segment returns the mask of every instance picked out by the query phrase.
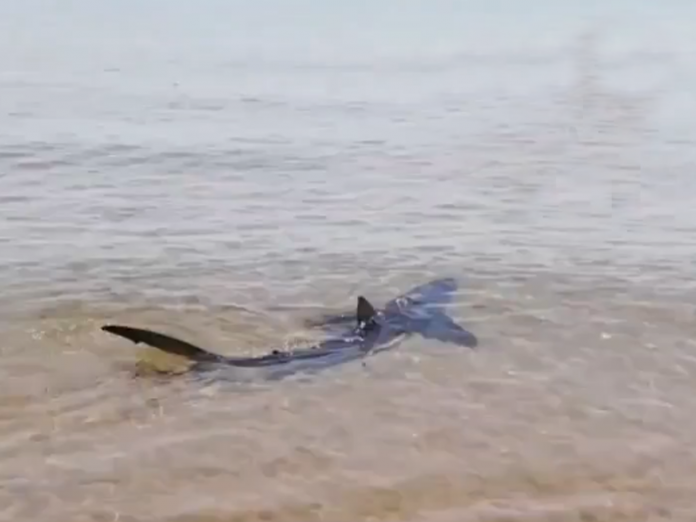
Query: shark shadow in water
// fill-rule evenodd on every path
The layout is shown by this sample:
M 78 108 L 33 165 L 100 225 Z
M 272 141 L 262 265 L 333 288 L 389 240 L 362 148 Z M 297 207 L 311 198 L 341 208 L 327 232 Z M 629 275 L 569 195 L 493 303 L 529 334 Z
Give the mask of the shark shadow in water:
M 167 335 L 149 330 L 120 325 L 104 325 L 101 330 L 126 338 L 136 344 L 143 343 L 169 353 L 184 357 L 193 362 L 190 371 L 212 371 L 226 367 L 263 369 L 269 373 L 268 378 L 277 379 L 300 372 L 312 372 L 362 358 L 393 347 L 406 336 L 418 334 L 424 338 L 474 348 L 478 343 L 476 337 L 458 324 L 444 312 L 444 306 L 451 302 L 452 296 L 457 289 L 457 282 L 452 278 L 443 278 L 421 285 L 387 302 L 383 309 L 378 310 L 363 296 L 358 297 L 356 313 L 326 316 L 317 321 L 309 322 L 311 326 L 320 327 L 334 333 L 331 337 L 309 348 L 286 351 L 274 350 L 266 355 L 250 357 L 234 357 L 221 355 Z

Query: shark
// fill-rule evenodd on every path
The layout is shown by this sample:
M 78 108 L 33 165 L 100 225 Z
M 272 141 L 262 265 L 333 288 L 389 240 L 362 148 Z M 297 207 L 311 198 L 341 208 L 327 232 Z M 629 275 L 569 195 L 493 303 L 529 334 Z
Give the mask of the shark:
M 320 328 L 330 334 L 327 338 L 309 347 L 290 350 L 273 350 L 263 355 L 251 356 L 227 356 L 160 332 L 119 324 L 102 325 L 101 330 L 126 339 L 136 344 L 145 344 L 171 354 L 182 356 L 192 362 L 189 371 L 200 372 L 229 368 L 265 370 L 268 379 L 277 380 L 299 372 L 310 373 L 367 357 L 392 348 L 408 336 L 419 334 L 422 338 L 475 349 L 479 345 L 476 336 L 464 328 L 446 313 L 445 306 L 450 304 L 458 286 L 456 279 L 448 277 L 434 280 L 416 287 L 388 301 L 382 308 L 378 309 L 363 295 L 358 296 L 355 311 L 323 316 L 317 319 L 305 321 L 306 326 Z

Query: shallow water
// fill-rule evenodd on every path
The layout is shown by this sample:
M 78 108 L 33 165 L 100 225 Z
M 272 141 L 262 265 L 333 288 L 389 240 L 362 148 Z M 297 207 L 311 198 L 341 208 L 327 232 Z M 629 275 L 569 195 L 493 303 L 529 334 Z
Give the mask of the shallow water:
M 696 151 L 693 7 L 685 3 L 539 3 L 535 11 L 519 3 L 445 2 L 328 3 L 322 8 L 306 2 L 123 2 L 116 4 L 32 0 L 0 3 L 0 333 L 0 520 L 221 522 L 240 521 L 465 521 L 693 520 L 696 509 L 694 302 Z M 227 354 L 258 353 L 322 337 L 303 321 L 327 312 L 352 309 L 361 293 L 378 305 L 429 278 L 456 276 L 462 286 L 449 313 L 480 338 L 476 352 L 410 337 L 398 349 L 308 378 L 273 382 L 207 382 L 142 372 L 143 362 L 174 363 L 98 330 L 107 321 L 155 328 Z

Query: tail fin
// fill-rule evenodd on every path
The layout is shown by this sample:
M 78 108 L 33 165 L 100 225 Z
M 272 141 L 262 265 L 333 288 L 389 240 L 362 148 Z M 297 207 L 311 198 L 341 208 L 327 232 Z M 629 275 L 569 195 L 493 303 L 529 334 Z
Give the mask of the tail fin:
M 425 338 L 436 340 L 447 343 L 451 343 L 466 347 L 473 348 L 478 347 L 478 340 L 474 334 L 468 331 L 458 324 L 451 318 L 443 312 L 439 312 L 429 323 L 427 327 L 417 332 Z
M 197 362 L 218 362 L 222 360 L 222 356 L 215 354 L 181 340 L 159 333 L 148 330 L 118 325 L 106 325 L 101 328 L 102 330 L 125 338 L 136 344 L 143 343 L 171 354 L 182 356 Z

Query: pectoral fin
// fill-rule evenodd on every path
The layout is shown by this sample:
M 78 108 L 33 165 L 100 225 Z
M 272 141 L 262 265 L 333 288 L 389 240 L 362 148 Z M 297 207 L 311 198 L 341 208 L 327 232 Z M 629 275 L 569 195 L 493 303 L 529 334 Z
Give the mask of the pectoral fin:
M 426 339 L 437 340 L 441 342 L 450 343 L 465 347 L 474 348 L 478 346 L 478 340 L 474 334 L 468 331 L 458 324 L 450 317 L 443 313 L 437 315 L 427 326 L 418 332 Z

